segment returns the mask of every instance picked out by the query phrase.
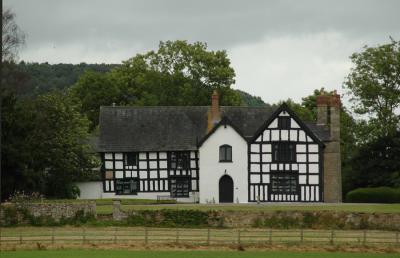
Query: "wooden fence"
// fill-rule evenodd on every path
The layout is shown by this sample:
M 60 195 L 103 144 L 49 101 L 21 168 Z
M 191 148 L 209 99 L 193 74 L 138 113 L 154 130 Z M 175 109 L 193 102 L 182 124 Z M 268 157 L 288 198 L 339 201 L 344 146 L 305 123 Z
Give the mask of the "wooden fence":
M 304 230 L 300 229 L 290 230 L 283 230 L 269 229 L 265 230 L 257 229 L 199 229 L 177 228 L 147 228 L 112 227 L 108 228 L 31 228 L 27 230 L 15 228 L 16 229 L 2 229 L 0 240 L 0 244 L 27 244 L 31 243 L 64 244 L 72 243 L 77 244 L 100 243 L 98 242 L 118 244 L 127 243 L 141 243 L 145 244 L 164 243 L 183 243 L 203 245 L 224 244 L 275 244 L 289 243 L 342 244 L 367 245 L 373 244 L 384 245 L 400 245 L 400 236 L 399 232 L 387 231 L 360 231 L 338 230 Z

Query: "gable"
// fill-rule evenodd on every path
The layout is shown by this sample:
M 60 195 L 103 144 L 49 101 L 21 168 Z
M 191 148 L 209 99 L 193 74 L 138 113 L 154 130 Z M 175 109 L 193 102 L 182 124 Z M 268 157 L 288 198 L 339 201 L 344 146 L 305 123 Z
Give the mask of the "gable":
M 216 134 L 219 135 L 221 135 L 220 131 L 223 129 L 229 129 L 230 138 L 234 138 L 231 136 L 235 134 L 237 135 L 237 137 L 241 138 L 246 142 L 247 142 L 241 131 L 226 117 L 223 117 L 221 121 L 213 127 L 213 129 L 199 141 L 198 145 L 199 149 L 208 139 Z
M 308 142 L 314 142 L 320 145 L 325 146 L 322 142 L 298 116 L 285 104 L 282 104 L 276 111 L 260 128 L 256 133 L 250 142 L 277 141 L 285 141 Z M 285 120 L 289 121 L 289 127 L 284 127 L 285 123 L 281 124 L 280 125 L 279 121 Z

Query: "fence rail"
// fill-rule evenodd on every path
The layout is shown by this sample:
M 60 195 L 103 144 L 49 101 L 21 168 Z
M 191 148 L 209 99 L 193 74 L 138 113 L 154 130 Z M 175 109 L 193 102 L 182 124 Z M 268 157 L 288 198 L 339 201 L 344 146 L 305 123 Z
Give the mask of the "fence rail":
M 80 243 L 84 244 L 101 242 L 118 244 L 131 242 L 148 244 L 155 243 L 189 243 L 202 245 L 223 244 L 247 244 L 300 243 L 343 244 L 352 244 L 367 245 L 371 244 L 390 245 L 400 245 L 400 236 L 399 232 L 387 231 L 359 231 L 337 230 L 304 230 L 300 229 L 292 230 L 285 230 L 269 229 L 265 230 L 257 229 L 198 229 L 176 228 L 138 228 L 116 227 L 114 228 L 40 228 L 26 230 L 12 229 L 3 229 L 0 239 L 0 244 L 10 244 L 49 243 L 53 244 Z

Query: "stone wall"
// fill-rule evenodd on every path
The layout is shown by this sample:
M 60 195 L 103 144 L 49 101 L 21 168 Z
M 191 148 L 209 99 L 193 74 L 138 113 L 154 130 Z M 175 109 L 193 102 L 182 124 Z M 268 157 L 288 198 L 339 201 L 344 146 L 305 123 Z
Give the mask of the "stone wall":
M 271 211 L 267 212 L 247 211 L 207 211 L 208 221 L 208 227 L 214 227 L 243 228 L 257 227 L 262 228 L 297 228 L 320 229 L 350 229 L 389 230 L 400 230 L 400 213 L 369 213 L 347 212 L 323 211 Z M 121 208 L 119 201 L 115 199 L 113 209 L 113 220 L 123 221 L 130 216 L 143 214 L 149 220 L 148 223 L 154 225 L 161 224 L 164 219 L 164 210 L 149 210 L 145 211 L 139 210 L 132 210 L 128 212 L 124 212 Z M 178 209 L 176 216 L 180 216 Z M 150 220 L 156 218 L 154 222 Z
M 35 217 L 50 217 L 57 221 L 58 221 L 62 218 L 74 218 L 78 212 L 82 211 L 86 215 L 90 214 L 96 216 L 96 201 L 89 201 L 81 203 L 34 203 L 12 204 L 10 203 L 1 205 L 4 207 L 14 206 L 18 211 L 25 210 L 31 215 Z M 4 218 L 4 209 L 2 209 L 2 213 L 0 215 L 0 219 L 3 220 Z
M 370 213 L 348 212 L 320 211 L 285 211 L 263 212 L 241 211 L 220 211 L 213 214 L 213 216 L 222 217 L 224 221 L 223 226 L 235 228 L 258 227 L 286 228 L 286 226 L 295 228 L 300 227 L 318 229 L 353 229 L 400 230 L 400 213 Z M 214 219 L 209 221 L 218 221 Z

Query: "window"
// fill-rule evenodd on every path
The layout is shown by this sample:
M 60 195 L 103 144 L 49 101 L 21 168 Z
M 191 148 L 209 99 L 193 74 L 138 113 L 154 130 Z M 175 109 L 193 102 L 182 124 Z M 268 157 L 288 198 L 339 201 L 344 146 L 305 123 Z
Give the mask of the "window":
M 278 128 L 283 129 L 290 129 L 291 125 L 291 121 L 290 117 L 279 117 L 278 120 Z
M 278 143 L 274 143 L 272 144 L 273 158 L 273 162 L 293 162 L 296 160 L 295 155 L 295 145 L 294 143 L 286 142 L 280 142 Z
M 169 156 L 169 167 L 172 169 L 187 169 L 189 168 L 190 156 L 189 152 L 171 152 Z
M 297 194 L 298 192 L 298 175 L 294 174 L 275 173 L 271 174 L 271 193 L 276 194 Z
M 219 149 L 219 156 L 220 162 L 232 162 L 232 147 L 229 145 L 221 145 Z
M 130 153 L 125 153 L 125 165 L 128 166 L 136 166 L 137 164 L 137 153 L 135 152 L 128 152 Z
M 124 195 L 131 194 L 136 195 L 138 191 L 139 185 L 138 179 L 132 178 L 125 178 L 123 179 L 118 179 L 114 182 L 116 182 L 116 194 L 119 195 Z
M 190 178 L 188 177 L 172 177 L 170 180 L 171 197 L 189 197 L 190 185 Z

